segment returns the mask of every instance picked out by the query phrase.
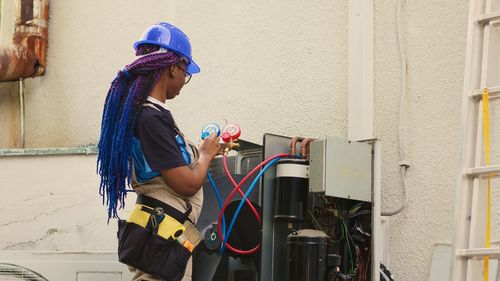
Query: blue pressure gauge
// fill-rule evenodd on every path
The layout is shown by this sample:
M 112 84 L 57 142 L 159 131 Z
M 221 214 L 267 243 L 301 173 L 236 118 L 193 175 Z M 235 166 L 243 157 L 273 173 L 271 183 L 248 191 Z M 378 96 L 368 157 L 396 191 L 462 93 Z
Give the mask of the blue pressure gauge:
M 213 133 L 216 133 L 217 136 L 220 136 L 221 130 L 219 126 L 215 123 L 209 123 L 202 128 L 202 132 L 201 137 L 203 140 L 209 136 Z

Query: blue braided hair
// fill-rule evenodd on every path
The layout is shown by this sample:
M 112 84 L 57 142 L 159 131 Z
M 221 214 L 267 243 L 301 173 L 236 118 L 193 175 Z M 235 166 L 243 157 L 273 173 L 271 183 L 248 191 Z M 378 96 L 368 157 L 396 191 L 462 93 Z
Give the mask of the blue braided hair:
M 102 197 L 102 201 L 108 208 L 108 222 L 111 217 L 118 218 L 117 209 L 124 209 L 127 191 L 125 187 L 130 186 L 132 174 L 132 141 L 137 113 L 141 110 L 144 103 L 166 67 L 176 64 L 182 60 L 180 56 L 173 52 L 158 52 L 159 46 L 147 44 L 142 44 L 136 52 L 137 59 L 119 72 L 112 82 L 106 97 L 102 117 L 100 137 L 98 147 L 97 172 L 100 177 L 99 193 Z

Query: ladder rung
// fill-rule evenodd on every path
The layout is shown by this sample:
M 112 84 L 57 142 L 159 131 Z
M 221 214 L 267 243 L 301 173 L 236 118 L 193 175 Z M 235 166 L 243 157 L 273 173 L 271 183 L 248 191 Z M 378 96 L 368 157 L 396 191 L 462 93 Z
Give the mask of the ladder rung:
M 488 23 L 492 21 L 500 19 L 500 11 L 494 11 L 496 12 L 486 13 L 488 14 L 483 14 L 478 17 L 478 23 L 483 24 Z
M 488 256 L 493 258 L 496 257 L 500 257 L 500 247 L 495 247 L 493 248 L 484 248 L 464 249 L 457 249 L 456 252 L 456 256 L 461 257 L 479 257 Z
M 465 170 L 464 174 L 471 177 L 482 176 L 499 176 L 500 174 L 500 165 L 492 165 L 490 166 L 485 166 L 472 168 L 466 169 Z
M 494 87 L 488 88 L 489 92 L 489 98 L 491 99 L 500 98 L 500 86 L 496 86 Z M 471 97 L 475 99 L 481 99 L 482 97 L 483 88 L 478 90 L 475 90 Z

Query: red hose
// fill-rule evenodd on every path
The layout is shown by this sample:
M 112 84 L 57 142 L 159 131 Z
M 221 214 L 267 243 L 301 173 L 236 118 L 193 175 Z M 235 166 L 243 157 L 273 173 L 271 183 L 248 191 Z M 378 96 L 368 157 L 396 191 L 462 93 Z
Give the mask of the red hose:
M 223 160 L 223 164 L 224 170 L 227 176 L 235 188 L 233 189 L 233 193 L 227 198 L 232 198 L 235 189 L 243 198 L 244 194 L 230 173 L 227 164 L 227 155 L 224 155 Z M 259 222 L 262 225 L 262 221 L 260 215 L 255 208 L 251 203 L 247 197 L 246 199 L 246 203 L 250 208 L 252 212 Z M 254 173 L 250 172 L 250 176 Z M 226 203 L 227 199 L 226 200 L 224 203 Z
M 224 240 L 224 238 L 221 229 L 221 225 L 222 217 L 227 207 L 231 201 L 234 196 L 236 192 L 239 192 L 243 197 L 244 195 L 240 188 L 254 173 L 260 169 L 269 162 L 276 158 L 281 157 L 288 157 L 288 154 L 282 153 L 270 157 L 265 160 L 258 165 L 249 173 L 237 184 L 231 176 L 227 167 L 226 156 L 223 160 L 224 166 L 226 173 L 231 181 L 235 187 L 229 196 L 224 203 L 218 218 L 218 225 L 217 229 L 220 237 Z M 235 253 L 245 255 L 254 253 L 260 249 L 260 244 L 249 250 L 240 250 L 233 247 L 228 243 L 226 243 L 226 247 Z M 253 206 L 247 198 L 247 203 L 253 211 L 255 210 L 256 217 L 262 226 L 262 222 L 260 216 Z

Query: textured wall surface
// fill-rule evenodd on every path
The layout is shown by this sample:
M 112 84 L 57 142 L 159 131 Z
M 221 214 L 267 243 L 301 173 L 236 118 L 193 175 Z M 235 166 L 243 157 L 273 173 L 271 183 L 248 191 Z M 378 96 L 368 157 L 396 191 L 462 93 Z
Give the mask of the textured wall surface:
M 168 103 L 181 129 L 193 140 L 197 140 L 202 126 L 209 122 L 235 122 L 241 125 L 244 139 L 260 143 L 263 133 L 314 136 L 324 135 L 347 136 L 347 1 L 246 1 L 242 4 L 231 1 L 140 1 L 63 1 L 53 0 L 50 9 L 48 68 L 45 77 L 26 80 L 26 146 L 32 147 L 74 146 L 97 143 L 103 101 L 110 83 L 117 71 L 133 59 L 132 44 L 148 24 L 162 20 L 170 21 L 183 29 L 191 38 L 195 58 L 202 69 L 183 90 L 179 97 Z M 434 243 L 452 242 L 454 201 L 460 150 L 460 126 L 468 1 L 428 1 L 406 1 L 401 10 L 401 26 L 407 61 L 407 92 L 404 105 L 402 139 L 411 168 L 408 173 L 410 200 L 407 210 L 390 219 L 389 265 L 398 280 L 427 281 Z M 98 180 L 95 174 L 95 157 L 69 156 L 65 157 L 34 157 L 0 158 L 0 192 L 12 195 L 0 197 L 0 204 L 6 208 L 0 215 L 0 250 L 114 250 L 115 225 L 106 226 L 105 211 L 98 200 Z M 401 83 L 400 59 L 397 42 L 396 13 L 398 1 L 374 1 L 374 122 L 375 136 L 382 140 L 383 210 L 398 207 L 403 197 L 399 172 L 398 119 Z M 494 238 L 500 240 L 500 199 L 493 204 Z M 493 159 L 500 161 L 499 129 L 497 125 Z M 0 133 L 4 134 L 12 124 L 1 119 Z M 500 121 L 498 105 L 491 118 Z M 494 198 L 500 198 L 498 187 Z
M 389 264 L 399 280 L 427 280 L 434 244 L 440 242 L 451 243 L 453 238 L 455 189 L 457 185 L 457 174 L 459 170 L 460 126 L 463 90 L 466 32 L 468 17 L 468 1 L 403 1 L 401 16 L 401 25 L 405 52 L 407 56 L 407 92 L 404 105 L 402 138 L 407 160 L 411 166 L 408 172 L 408 185 L 410 196 L 408 208 L 398 215 L 390 219 Z M 384 208 L 396 208 L 403 197 L 399 173 L 398 116 L 401 88 L 401 75 L 399 53 L 397 44 L 396 9 L 399 1 L 376 1 L 375 6 L 375 86 L 375 135 L 383 140 L 383 164 L 382 195 Z M 492 210 L 494 219 L 492 235 L 494 240 L 500 238 L 499 202 L 500 194 L 494 187 L 494 198 Z M 496 137 L 492 152 L 493 158 L 498 163 L 499 150 L 498 125 L 492 131 Z M 498 113 L 493 112 L 490 118 L 498 122 Z M 498 187 L 498 180 L 492 185 Z
M 0 141 L 0 147 L 20 147 L 20 116 L 18 86 L 18 82 L 4 82 L 0 87 L 0 122 L 1 126 Z
M 133 60 L 132 43 L 138 39 L 147 25 L 163 20 L 171 21 L 181 27 L 191 38 L 194 56 L 203 71 L 195 76 L 177 99 L 168 104 L 181 128 L 189 136 L 197 141 L 202 125 L 211 122 L 235 122 L 242 126 L 244 139 L 260 142 L 263 133 L 319 135 L 327 131 L 336 135 L 346 135 L 347 23 L 346 2 L 317 1 L 314 5 L 296 1 L 271 4 L 265 1 L 254 1 L 236 4 L 232 1 L 219 1 L 215 2 L 197 1 L 189 4 L 167 1 L 126 2 L 122 1 L 52 1 L 51 6 L 49 45 L 47 60 L 49 65 L 45 77 L 27 81 L 26 145 L 30 147 L 84 145 L 97 142 L 104 98 L 110 83 L 117 71 Z M 126 13 L 116 13 L 118 4 Z
M 0 179 L 2 194 L 0 201 L 2 208 L 0 215 L 0 250 L 85 251 L 112 251 L 116 249 L 116 224 L 113 220 L 108 227 L 106 220 L 106 209 L 102 205 L 98 195 L 99 182 L 95 174 L 95 164 L 96 158 L 92 156 L 51 156 L 43 157 L 0 158 L 0 170 L 4 171 Z
M 432 251 L 435 243 L 440 242 L 451 243 L 453 236 L 454 195 L 457 181 L 460 141 L 459 131 L 461 106 L 463 91 L 463 72 L 465 53 L 466 30 L 468 13 L 468 1 L 406 1 L 401 10 L 401 25 L 403 40 L 407 55 L 407 94 L 404 105 L 402 139 L 406 154 L 406 159 L 411 166 L 408 172 L 408 188 L 410 199 L 407 209 L 390 220 L 389 264 L 399 280 L 427 280 L 431 262 Z M 403 198 L 401 177 L 399 173 L 398 116 L 401 88 L 401 75 L 399 54 L 397 42 L 396 11 L 399 1 L 377 1 L 375 5 L 375 126 L 376 136 L 383 140 L 382 195 L 384 209 L 398 207 Z

